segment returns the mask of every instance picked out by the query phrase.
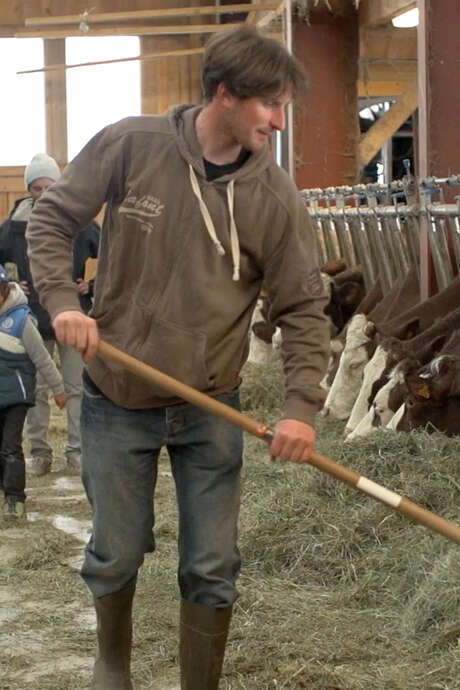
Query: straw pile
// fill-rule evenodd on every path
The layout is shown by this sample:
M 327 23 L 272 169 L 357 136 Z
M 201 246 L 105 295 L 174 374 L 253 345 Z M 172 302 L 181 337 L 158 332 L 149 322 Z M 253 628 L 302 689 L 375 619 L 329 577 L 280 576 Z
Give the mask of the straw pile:
M 249 436 L 246 443 L 240 537 L 243 566 L 221 689 L 232 690 L 460 690 L 460 552 L 457 546 L 310 466 L 270 461 L 264 443 Z M 0 570 L 0 591 L 7 590 L 14 606 L 23 608 L 21 615 L 9 621 L 0 637 L 0 688 L 11 690 L 74 690 L 89 686 L 95 638 L 90 596 L 76 572 L 69 567 L 70 538 L 59 536 L 49 523 L 40 521 L 28 523 L 28 547 L 20 557 Z M 343 423 L 318 418 L 318 451 L 460 525 L 459 439 L 449 439 L 438 433 L 393 434 L 381 432 L 371 439 L 343 444 Z M 138 690 L 153 688 L 164 690 L 177 682 L 176 506 L 166 455 L 162 456 L 156 496 L 156 553 L 147 556 L 139 578 L 135 607 L 134 677 Z M 281 413 L 282 378 L 278 361 L 263 369 L 246 365 L 242 390 L 243 409 L 252 417 L 273 424 Z M 86 506 L 67 504 L 67 514 L 84 520 L 90 516 Z M 79 659 L 72 668 L 55 668 L 60 658 Z M 28 668 L 29 681 L 24 683 L 24 668 Z

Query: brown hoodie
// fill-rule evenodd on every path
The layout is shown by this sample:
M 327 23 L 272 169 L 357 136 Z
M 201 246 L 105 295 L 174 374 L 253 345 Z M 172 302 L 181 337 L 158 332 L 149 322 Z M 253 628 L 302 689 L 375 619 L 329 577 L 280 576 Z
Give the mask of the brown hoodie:
M 246 163 L 235 172 L 208 183 L 194 125 L 200 106 L 179 106 L 166 115 L 129 118 L 109 126 L 96 135 L 67 168 L 57 183 L 36 204 L 27 228 L 30 263 L 35 286 L 52 318 L 62 311 L 79 309 L 78 295 L 72 282 L 71 238 L 98 213 L 103 203 L 107 202 L 100 246 L 94 305 L 91 316 L 97 320 L 101 338 L 133 356 L 212 396 L 235 387 L 247 355 L 250 317 L 263 281 L 270 295 L 272 320 L 281 327 L 286 381 L 286 417 L 311 422 L 324 397 L 319 384 L 325 372 L 329 354 L 328 326 L 323 311 L 327 299 L 319 275 L 315 238 L 305 209 L 290 178 L 274 161 L 268 146 L 250 156 Z M 127 408 L 144 408 L 177 402 L 162 391 L 96 356 L 87 367 L 93 382 L 115 403 Z

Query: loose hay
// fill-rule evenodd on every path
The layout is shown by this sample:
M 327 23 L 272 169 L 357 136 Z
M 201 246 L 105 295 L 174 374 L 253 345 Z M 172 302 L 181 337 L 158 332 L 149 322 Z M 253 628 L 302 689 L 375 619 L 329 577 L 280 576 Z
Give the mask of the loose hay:
M 270 461 L 264 443 L 247 436 L 240 531 L 243 567 L 222 682 L 222 690 L 460 690 L 460 558 L 457 546 L 359 492 L 309 466 Z M 0 574 L 0 593 L 8 592 L 15 615 L 9 618 L 0 635 L 0 689 L 69 690 L 88 687 L 95 637 L 91 598 L 77 573 L 68 566 L 68 557 L 79 547 L 75 538 L 59 535 L 49 519 L 28 524 L 21 557 L 7 562 Z M 460 523 L 459 439 L 449 439 L 438 433 L 380 434 L 352 443 L 343 443 L 344 423 L 318 418 L 318 451 L 456 523 Z M 137 689 L 164 689 L 177 682 L 177 631 L 176 538 L 177 510 L 166 455 L 162 456 L 156 498 L 158 552 L 148 555 L 141 571 L 135 605 L 135 639 L 133 669 Z M 246 365 L 242 390 L 243 410 L 258 420 L 273 424 L 279 416 L 282 398 L 282 379 L 279 361 L 262 368 Z M 86 503 L 66 505 L 67 514 L 86 521 L 90 516 Z M 54 477 L 32 480 L 33 490 L 50 493 Z M 54 505 L 33 492 L 34 508 L 49 514 Z M 0 536 L 0 544 L 14 531 L 6 529 Z M 56 662 L 69 658 L 68 669 Z M 43 663 L 56 660 L 55 667 Z

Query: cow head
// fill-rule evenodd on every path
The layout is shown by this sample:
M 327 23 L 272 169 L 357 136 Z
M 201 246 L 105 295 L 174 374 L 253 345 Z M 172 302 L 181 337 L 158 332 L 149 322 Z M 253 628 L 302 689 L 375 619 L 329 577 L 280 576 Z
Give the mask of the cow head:
M 408 373 L 405 378 L 409 393 L 405 403 L 405 412 L 398 424 L 397 429 L 405 432 L 417 427 L 436 428 L 448 434 L 460 434 L 460 357 L 453 355 L 440 355 L 424 366 L 412 373 Z

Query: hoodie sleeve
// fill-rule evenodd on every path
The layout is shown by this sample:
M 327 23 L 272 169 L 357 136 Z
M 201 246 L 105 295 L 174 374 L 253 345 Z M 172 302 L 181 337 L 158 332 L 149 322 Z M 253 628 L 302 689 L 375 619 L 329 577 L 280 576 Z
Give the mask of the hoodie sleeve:
M 123 174 L 123 145 L 124 137 L 120 136 L 116 125 L 112 125 L 99 132 L 67 167 L 61 177 L 36 203 L 27 226 L 28 255 L 34 285 L 39 293 L 41 303 L 50 314 L 52 319 L 60 312 L 68 310 L 81 310 L 78 294 L 73 279 L 72 242 L 76 234 L 96 216 L 105 202 L 117 196 Z
M 287 208 L 287 218 L 280 242 L 265 264 L 264 281 L 270 297 L 270 321 L 281 328 L 282 340 L 281 350 L 285 376 L 285 418 L 294 419 L 313 424 L 316 412 L 322 407 L 326 393 L 319 385 L 326 372 L 330 349 L 330 330 L 324 310 L 328 300 L 320 273 L 316 238 L 308 214 L 294 187 L 291 202 Z
M 29 315 L 24 326 L 23 337 L 23 341 L 25 349 L 35 366 L 38 372 L 42 375 L 50 389 L 52 390 L 54 395 L 60 394 L 64 392 L 64 385 L 63 380 L 53 360 L 48 352 L 38 331 L 31 317 Z

